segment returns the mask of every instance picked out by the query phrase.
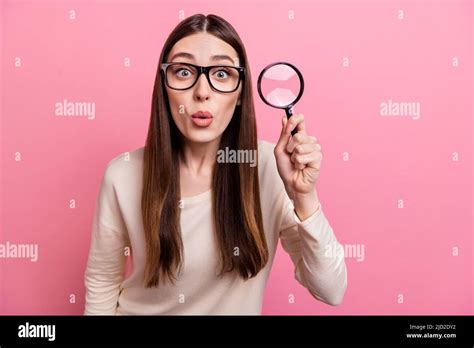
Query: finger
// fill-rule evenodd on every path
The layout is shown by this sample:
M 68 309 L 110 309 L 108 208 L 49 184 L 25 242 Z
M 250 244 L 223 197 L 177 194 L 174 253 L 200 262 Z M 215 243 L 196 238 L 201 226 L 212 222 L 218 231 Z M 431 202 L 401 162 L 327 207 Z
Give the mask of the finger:
M 290 140 L 288 144 L 286 146 L 286 150 L 288 153 L 292 153 L 297 145 L 305 143 L 305 137 L 303 134 L 297 133 L 290 139 Z
M 301 170 L 305 168 L 307 166 L 303 164 L 294 164 L 295 169 Z
M 288 129 L 287 130 L 288 133 L 292 133 L 291 132 L 295 127 L 298 133 L 306 134 L 306 129 L 304 119 L 304 115 L 301 113 L 297 113 L 299 114 L 295 114 L 289 118 L 289 121 L 287 125 Z
M 286 116 L 285 115 L 282 119 L 282 127 L 279 139 L 275 147 L 275 153 L 281 151 L 283 151 L 288 142 L 289 136 L 290 138 L 290 133 L 286 133 L 286 128 L 288 121 Z
M 303 169 L 306 167 L 306 164 L 302 163 L 301 164 L 302 160 L 300 157 L 291 155 L 291 161 L 296 169 L 302 170 Z
M 300 144 L 304 144 L 309 143 L 314 144 L 318 143 L 316 137 L 310 136 L 304 134 L 298 133 L 296 133 L 291 139 L 289 143 L 287 144 L 286 149 L 289 153 L 293 152 L 295 147 Z
M 312 152 L 320 151 L 321 147 L 319 144 L 315 143 L 303 143 L 295 146 L 293 153 L 294 154 L 303 155 L 308 154 Z
M 294 153 L 291 157 L 291 161 L 296 165 L 301 165 L 308 166 L 312 168 L 320 169 L 320 167 L 322 159 L 322 154 L 319 152 L 314 152 L 309 154 L 303 155 L 299 155 Z

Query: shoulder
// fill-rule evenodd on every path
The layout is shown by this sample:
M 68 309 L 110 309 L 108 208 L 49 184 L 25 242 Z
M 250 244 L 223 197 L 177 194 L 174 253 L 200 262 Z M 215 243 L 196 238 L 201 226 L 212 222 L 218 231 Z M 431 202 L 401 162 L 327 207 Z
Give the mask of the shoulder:
M 284 184 L 279 174 L 274 153 L 274 151 L 276 144 L 263 140 L 259 140 L 258 144 L 259 154 L 259 185 L 261 202 L 262 214 L 264 221 L 266 230 L 268 229 L 271 240 L 276 241 L 278 238 L 279 228 L 283 214 L 286 212 L 283 210 L 287 208 L 286 201 L 287 197 Z
M 264 172 L 269 170 L 276 169 L 276 164 L 274 154 L 274 149 L 276 144 L 270 142 L 265 140 L 258 140 L 258 151 L 259 171 Z
M 276 145 L 276 144 L 270 142 L 265 140 L 258 140 L 258 144 L 259 160 L 261 159 L 263 163 L 264 162 L 268 161 L 271 156 L 272 159 L 274 155 L 273 152 Z
M 141 177 L 143 162 L 144 147 L 140 147 L 129 151 L 123 152 L 109 160 L 106 166 L 104 173 L 104 181 L 115 184 L 126 183 L 128 180 L 129 184 L 133 178 Z
M 276 144 L 270 142 L 266 140 L 258 140 L 258 149 L 264 152 L 268 153 L 269 151 L 273 151 L 273 150 L 276 145 Z
M 276 144 L 263 140 L 258 140 L 258 156 L 259 160 L 258 164 L 259 168 L 259 178 L 261 189 L 265 191 L 275 192 L 281 189 L 282 183 L 281 179 L 278 172 L 274 151 Z

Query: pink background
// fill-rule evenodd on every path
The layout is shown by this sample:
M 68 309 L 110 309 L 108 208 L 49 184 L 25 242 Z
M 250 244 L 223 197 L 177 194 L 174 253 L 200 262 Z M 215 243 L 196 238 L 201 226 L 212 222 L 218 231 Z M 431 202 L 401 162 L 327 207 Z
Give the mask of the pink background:
M 39 261 L 0 258 L 0 314 L 82 314 L 84 303 L 83 276 L 88 253 L 93 210 L 101 178 L 107 162 L 116 155 L 143 146 L 150 114 L 151 96 L 160 51 L 167 36 L 178 22 L 181 9 L 186 17 L 196 13 L 221 15 L 235 26 L 245 44 L 252 69 L 260 139 L 277 142 L 282 111 L 265 106 L 256 93 L 256 80 L 262 67 L 277 60 L 288 60 L 301 69 L 307 88 L 295 111 L 304 113 L 310 133 L 318 138 L 325 155 L 317 188 L 326 215 L 340 243 L 364 247 L 364 260 L 346 256 L 349 284 L 343 304 L 334 308 L 313 299 L 293 278 L 293 264 L 280 245 L 266 292 L 263 314 L 315 314 L 320 315 L 375 314 L 473 314 L 473 209 L 472 34 L 473 6 L 471 1 L 263 1 L 198 1 L 5 1 L 1 2 L 1 200 L 1 243 L 39 244 Z M 55 116 L 55 103 L 63 100 L 96 102 L 96 118 Z M 420 102 L 421 118 L 380 116 L 380 103 L 389 101 Z M 69 19 L 69 10 L 75 10 L 76 20 Z M 452 161 L 452 152 L 458 152 L 459 161 Z M 397 208 L 399 198 L 404 200 L 404 209 Z M 124 58 L 129 56 L 131 67 L 124 66 Z M 77 203 L 74 209 L 68 208 L 71 198 Z M 22 161 L 15 161 L 15 153 L 21 152 Z M 21 58 L 21 67 L 14 66 L 16 57 Z M 289 294 L 294 294 L 294 304 L 288 301 Z M 349 58 L 349 66 L 343 66 L 344 57 Z M 460 251 L 457 257 L 452 254 L 455 247 Z M 289 10 L 294 10 L 294 19 L 289 18 Z M 451 64 L 456 56 L 460 65 Z

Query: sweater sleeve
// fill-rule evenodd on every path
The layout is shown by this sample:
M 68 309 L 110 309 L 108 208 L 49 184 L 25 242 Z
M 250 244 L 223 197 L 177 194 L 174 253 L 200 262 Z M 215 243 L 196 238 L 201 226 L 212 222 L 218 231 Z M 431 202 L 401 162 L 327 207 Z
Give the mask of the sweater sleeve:
M 86 289 L 85 308 L 84 315 L 115 315 L 118 299 L 120 292 L 120 285 L 123 280 L 126 260 L 125 253 L 125 247 L 129 245 L 127 232 L 123 221 L 118 203 L 113 179 L 114 175 L 110 162 L 104 173 L 96 203 L 92 226 L 91 241 L 84 281 Z
M 279 193 L 283 213 L 280 228 L 280 240 L 283 248 L 289 255 L 295 267 L 294 278 L 302 285 L 307 288 L 312 296 L 318 300 L 333 306 L 341 304 L 347 287 L 347 272 L 342 245 L 338 242 L 320 204 L 315 213 L 302 222 L 296 214 L 292 203 L 285 191 Z

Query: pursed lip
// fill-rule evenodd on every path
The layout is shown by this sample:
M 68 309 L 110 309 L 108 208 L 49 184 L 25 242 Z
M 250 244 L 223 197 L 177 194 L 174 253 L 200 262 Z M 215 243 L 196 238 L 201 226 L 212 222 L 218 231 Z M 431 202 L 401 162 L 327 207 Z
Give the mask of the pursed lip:
M 192 118 L 213 118 L 213 114 L 207 111 L 199 111 L 191 115 Z

